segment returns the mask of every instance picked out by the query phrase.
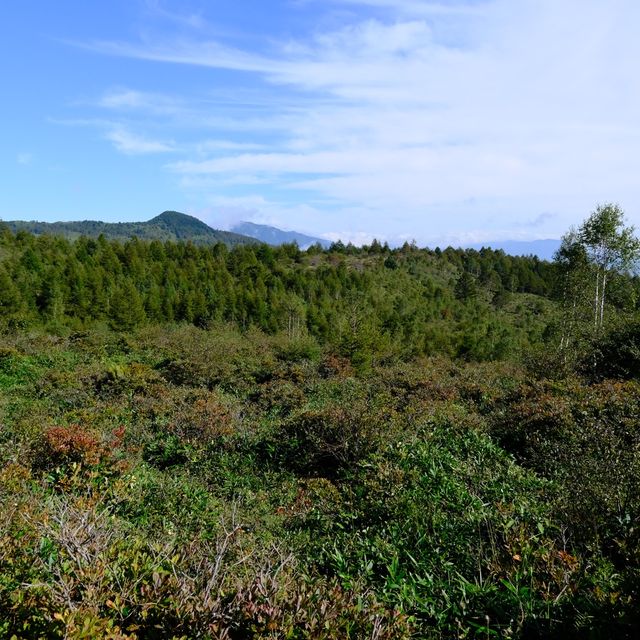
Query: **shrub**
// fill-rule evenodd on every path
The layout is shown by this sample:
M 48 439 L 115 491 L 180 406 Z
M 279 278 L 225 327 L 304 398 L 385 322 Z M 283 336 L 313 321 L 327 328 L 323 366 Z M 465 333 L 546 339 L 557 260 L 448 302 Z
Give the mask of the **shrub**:
M 184 443 L 196 446 L 209 445 L 233 434 L 235 425 L 236 417 L 230 402 L 224 400 L 221 395 L 214 392 L 203 392 L 189 395 L 184 402 L 175 409 L 170 416 L 167 426 L 167 431 Z
M 52 426 L 45 429 L 40 438 L 35 444 L 33 452 L 33 465 L 35 469 L 44 470 L 56 469 L 63 474 L 68 467 L 84 467 L 88 468 L 103 464 L 111 466 L 115 461 L 115 455 L 122 445 L 125 434 L 125 427 L 121 426 L 115 429 L 104 438 L 78 424 L 64 426 Z
M 381 442 L 390 437 L 394 427 L 394 412 L 380 402 L 380 398 L 375 399 L 368 396 L 368 388 L 354 381 L 352 384 L 323 383 L 311 394 L 307 405 L 289 414 L 287 418 L 281 421 L 268 442 L 274 456 L 288 467 L 305 475 L 333 477 L 347 471 L 355 464 L 363 460 L 378 448 Z
M 151 465 L 159 469 L 164 469 L 187 462 L 188 458 L 188 447 L 174 434 L 160 434 L 151 442 L 146 445 L 143 452 L 143 459 Z
M 593 590 L 591 597 L 584 600 L 585 605 L 602 624 L 617 624 L 623 619 L 637 619 L 637 611 L 631 603 L 638 597 L 637 587 L 640 569 L 640 388 L 637 383 L 606 381 L 593 386 L 577 383 L 524 385 L 494 414 L 492 430 L 501 444 L 516 454 L 521 462 L 554 481 L 560 490 L 552 502 L 555 520 L 577 552 L 585 554 L 592 569 L 585 572 Z M 597 567 L 610 566 L 605 575 L 618 572 L 617 580 L 599 577 Z

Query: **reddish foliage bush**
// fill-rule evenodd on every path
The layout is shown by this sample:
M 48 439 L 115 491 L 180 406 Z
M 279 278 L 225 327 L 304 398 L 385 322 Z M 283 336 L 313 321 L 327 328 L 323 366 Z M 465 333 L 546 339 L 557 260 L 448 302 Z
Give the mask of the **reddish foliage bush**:
M 67 426 L 51 427 L 44 432 L 44 443 L 52 462 L 83 462 L 91 464 L 97 463 L 101 456 L 102 450 L 99 439 L 78 425 Z
M 89 466 L 93 466 L 112 458 L 115 451 L 121 448 L 125 434 L 125 427 L 121 426 L 115 429 L 106 440 L 80 425 L 71 425 L 67 426 L 53 426 L 46 429 L 43 434 L 36 456 L 35 467 L 50 468 L 62 465 L 76 463 Z

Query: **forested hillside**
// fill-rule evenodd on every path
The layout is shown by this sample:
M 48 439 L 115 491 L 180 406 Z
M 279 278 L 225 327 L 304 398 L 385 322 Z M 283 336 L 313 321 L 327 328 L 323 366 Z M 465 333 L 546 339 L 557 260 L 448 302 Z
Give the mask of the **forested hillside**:
M 439 353 L 476 359 L 494 359 L 539 341 L 552 313 L 552 305 L 547 298 L 553 286 L 553 266 L 533 258 L 515 258 L 487 250 L 421 250 L 409 245 L 393 251 L 377 243 L 362 249 L 335 244 L 329 252 L 313 247 L 303 253 L 293 244 L 274 249 L 266 245 L 241 246 L 229 251 L 223 243 L 211 247 L 133 240 L 126 242 L 81 238 L 74 242 L 53 236 L 34 236 L 20 231 L 16 236 L 7 231 L 0 237 L 0 319 L 8 326 L 63 326 L 79 330 L 102 322 L 119 331 L 150 323 L 187 322 L 203 328 L 213 321 L 227 321 L 244 330 L 254 327 L 271 334 L 284 331 L 291 336 L 308 335 L 322 344 L 332 345 L 344 355 L 365 360 Z
M 221 242 L 229 246 L 255 243 L 255 239 L 240 234 L 213 229 L 195 217 L 173 211 L 166 211 L 146 222 L 126 222 L 110 223 L 89 220 L 65 222 L 7 221 L 2 224 L 15 233 L 22 231 L 38 235 L 57 235 L 73 240 L 83 236 L 96 238 L 103 236 L 108 239 L 128 240 L 135 236 L 141 239 L 149 240 L 172 241 L 188 240 L 197 245 L 209 245 Z
M 409 244 L 395 251 L 376 242 L 362 249 L 338 244 L 330 248 L 206 245 L 140 240 L 66 239 L 4 230 L 0 237 L 0 636 L 8 638 L 207 639 L 263 639 L 636 638 L 640 624 L 640 341 L 637 281 L 621 258 L 619 235 L 599 236 L 587 225 L 565 239 L 556 264 L 487 250 L 424 250 Z M 612 251 L 604 270 L 596 260 L 604 247 Z

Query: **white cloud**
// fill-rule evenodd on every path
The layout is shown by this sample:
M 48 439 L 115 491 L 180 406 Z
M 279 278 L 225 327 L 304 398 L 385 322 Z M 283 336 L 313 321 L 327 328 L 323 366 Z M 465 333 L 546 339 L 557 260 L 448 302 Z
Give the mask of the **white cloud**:
M 97 106 L 114 111 L 125 112 L 142 112 L 148 114 L 163 116 L 180 116 L 189 110 L 182 100 L 162 94 L 139 91 L 127 88 L 117 88 L 107 92 L 97 101 Z
M 350 243 L 357 246 L 361 246 L 366 244 L 370 244 L 376 237 L 369 232 L 355 231 L 348 229 L 344 230 L 331 232 L 324 234 L 324 238 L 333 242 L 337 242 L 340 241 L 346 244 Z
M 253 142 L 238 142 L 230 140 L 218 139 L 208 139 L 197 143 L 196 148 L 200 154 L 205 154 L 214 151 L 253 151 L 265 149 L 266 145 Z
M 174 12 L 167 9 L 162 3 L 157 0 L 146 0 L 146 5 L 150 12 L 156 16 L 177 24 L 183 26 L 193 29 L 201 29 L 206 26 L 206 22 L 201 14 L 195 13 L 184 14 Z
M 459 2 L 452 1 L 439 3 L 422 0 L 332 0 L 335 4 L 363 6 L 390 10 L 395 13 L 424 16 L 443 15 L 463 15 L 478 14 L 482 7 L 476 3 L 471 3 L 463 1 Z
M 105 134 L 106 139 L 113 143 L 116 149 L 121 152 L 128 155 L 135 155 L 159 153 L 169 152 L 174 150 L 173 145 L 166 142 L 147 139 L 133 133 L 122 127 L 115 127 Z
M 384 18 L 357 18 L 338 30 L 319 32 L 312 39 L 279 43 L 270 54 L 244 50 L 215 41 L 184 38 L 139 44 L 98 43 L 91 46 L 110 54 L 244 72 L 239 84 L 250 85 L 255 75 L 274 90 L 264 94 L 260 114 L 243 118 L 216 104 L 202 105 L 190 113 L 211 134 L 225 137 L 222 143 L 201 141 L 179 160 L 166 166 L 190 189 L 245 183 L 258 197 L 265 181 L 298 197 L 333 202 L 331 210 L 318 206 L 313 215 L 324 216 L 323 227 L 339 229 L 350 216 L 351 234 L 368 228 L 387 229 L 387 235 L 409 232 L 418 239 L 433 237 L 438 226 L 457 234 L 482 227 L 485 234 L 520 233 L 528 221 L 537 219 L 536 232 L 557 234 L 600 201 L 618 200 L 630 210 L 631 221 L 640 222 L 640 190 L 636 169 L 640 146 L 640 80 L 636 70 L 640 44 L 635 32 L 640 16 L 640 5 L 632 0 L 566 0 L 561 3 L 549 0 L 434 3 L 409 0 L 342 0 L 334 4 L 384 9 Z M 104 107 L 143 110 L 160 115 L 156 104 L 176 107 L 178 100 L 154 101 L 129 89 L 106 96 Z M 126 153 L 168 151 L 172 145 L 121 136 L 113 142 Z M 277 209 L 287 226 L 296 227 L 294 207 Z M 257 143 L 231 139 L 234 133 L 254 132 Z M 261 147 L 264 134 L 271 134 L 270 144 Z M 334 219 L 336 203 L 340 203 L 341 214 Z M 549 210 L 558 212 L 553 216 L 537 217 Z M 265 200 L 260 206 L 276 210 Z
M 150 103 L 146 95 L 140 91 L 124 90 L 111 91 L 104 95 L 98 105 L 108 108 L 113 109 L 132 108 L 149 107 Z
M 318 225 L 323 225 L 322 221 L 329 214 L 332 224 L 338 224 L 344 213 L 334 214 L 328 213 L 308 204 L 293 204 L 270 199 L 259 195 L 237 196 L 222 196 L 212 193 L 205 197 L 207 204 L 206 208 L 197 209 L 195 215 L 214 227 L 227 229 L 237 222 L 244 221 L 270 225 L 285 229 L 292 229 L 315 236 L 328 237 L 318 229 Z
M 16 160 L 18 164 L 22 165 L 26 165 L 31 164 L 32 160 L 33 160 L 33 156 L 31 153 L 27 152 L 20 152 L 17 156 Z
M 82 46 L 88 49 L 107 54 L 153 61 L 195 65 L 229 69 L 237 71 L 270 72 L 273 68 L 274 62 L 266 58 L 212 41 L 206 41 L 194 42 L 185 38 L 173 41 L 170 46 L 163 44 L 148 44 L 140 45 L 127 43 L 103 41 L 93 42 Z

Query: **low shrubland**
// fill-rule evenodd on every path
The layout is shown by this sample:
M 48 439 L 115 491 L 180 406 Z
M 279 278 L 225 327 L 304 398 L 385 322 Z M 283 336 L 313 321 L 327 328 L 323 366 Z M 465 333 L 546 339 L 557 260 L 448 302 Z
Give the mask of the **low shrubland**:
M 0 636 L 10 638 L 315 638 L 633 638 L 637 632 L 640 573 L 640 465 L 638 385 L 633 381 L 556 376 L 549 381 L 514 363 L 453 361 L 442 355 L 403 361 L 361 361 L 303 335 L 269 334 L 219 324 L 203 330 L 189 325 L 143 327 L 123 335 L 100 327 L 76 332 L 21 331 L 2 335 L 0 349 Z

